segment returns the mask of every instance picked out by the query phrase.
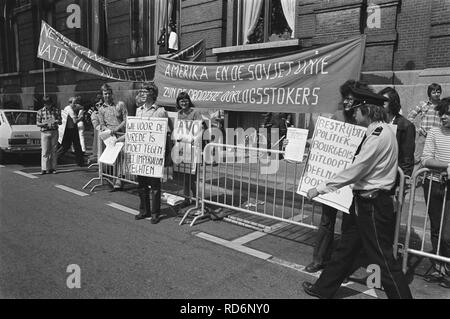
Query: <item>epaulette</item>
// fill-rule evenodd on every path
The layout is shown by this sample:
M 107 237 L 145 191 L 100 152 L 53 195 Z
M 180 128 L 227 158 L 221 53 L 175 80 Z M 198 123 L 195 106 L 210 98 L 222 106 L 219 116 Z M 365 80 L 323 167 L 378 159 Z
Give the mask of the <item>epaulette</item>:
M 383 127 L 379 126 L 381 127 L 377 127 L 373 132 L 371 135 L 377 136 L 381 136 L 380 135 L 383 130 Z

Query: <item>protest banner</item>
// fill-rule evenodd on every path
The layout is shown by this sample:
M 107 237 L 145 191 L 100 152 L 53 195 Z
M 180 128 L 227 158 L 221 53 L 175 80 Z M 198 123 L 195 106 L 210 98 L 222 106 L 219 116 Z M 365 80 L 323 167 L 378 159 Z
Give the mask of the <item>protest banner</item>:
M 174 171 L 195 174 L 196 170 L 196 164 L 201 162 L 202 140 L 203 128 L 201 120 L 186 120 L 176 119 L 175 126 L 173 134 L 173 138 L 176 142 L 172 150 L 172 157 L 174 164 Z
M 72 41 L 54 29 L 42 20 L 37 57 L 55 64 L 60 65 L 78 71 L 114 80 L 130 82 L 145 82 L 153 80 L 155 68 L 155 62 L 142 66 L 134 66 L 121 63 L 115 63 L 99 55 L 87 48 Z M 187 60 L 187 61 L 203 59 L 205 48 L 204 41 L 202 40 L 185 49 L 173 56 L 173 60 Z
M 147 119 L 135 117 L 127 117 L 125 140 L 126 166 L 126 171 L 132 175 L 136 175 L 160 178 L 163 178 L 167 132 L 168 118 L 149 118 Z
M 306 196 L 309 189 L 316 187 L 322 182 L 333 178 L 337 172 L 343 170 L 352 163 L 356 151 L 362 140 L 367 129 L 363 127 L 326 118 L 318 116 L 308 158 L 297 192 L 300 195 Z M 318 196 L 314 200 L 332 207 L 344 212 L 348 213 L 353 197 L 350 187 L 346 186 L 334 192 Z
M 287 131 L 286 139 L 288 140 L 288 144 L 286 145 L 284 159 L 299 162 L 303 161 L 304 152 L 306 144 L 309 131 L 305 129 L 301 129 L 289 127 Z
M 337 103 L 340 99 L 339 86 L 347 79 L 359 79 L 365 46 L 365 36 L 362 35 L 340 42 L 298 53 L 274 57 L 267 59 L 253 59 L 242 62 L 228 62 L 208 63 L 176 61 L 162 57 L 158 57 L 155 73 L 155 84 L 161 89 L 157 101 L 162 105 L 175 106 L 177 95 L 184 90 L 189 94 L 196 107 L 203 108 L 219 108 L 223 110 L 242 111 L 244 107 L 247 112 L 316 112 L 334 113 L 337 109 Z

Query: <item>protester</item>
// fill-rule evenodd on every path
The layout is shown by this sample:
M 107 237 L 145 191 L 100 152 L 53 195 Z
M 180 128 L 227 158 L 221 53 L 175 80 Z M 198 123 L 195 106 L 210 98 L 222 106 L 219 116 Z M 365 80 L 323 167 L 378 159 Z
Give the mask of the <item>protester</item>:
M 306 272 L 314 273 L 324 268 L 327 263 L 330 259 L 333 247 L 334 237 L 334 232 L 338 210 L 328 205 L 322 204 L 322 212 L 320 222 L 316 236 L 312 262 L 305 267 Z M 350 79 L 340 86 L 340 92 L 342 99 L 342 109 L 338 110 L 332 117 L 332 119 L 351 124 L 356 124 L 355 114 L 353 106 L 362 102 L 362 101 L 366 101 L 376 105 L 383 105 L 385 98 L 372 94 L 372 92 L 365 83 Z
M 111 136 L 119 137 L 123 134 L 125 130 L 126 120 L 128 113 L 124 103 L 114 104 L 112 88 L 107 84 L 103 84 L 101 88 L 103 100 L 103 103 L 99 109 L 98 115 L 100 126 L 100 133 L 109 129 Z M 120 178 L 117 178 L 114 184 L 112 191 L 117 191 L 122 189 L 122 182 Z M 121 176 L 123 169 L 121 163 L 117 164 L 117 174 Z
M 396 90 L 390 87 L 386 87 L 378 93 L 384 96 L 390 101 L 385 101 L 384 107 L 387 114 L 388 122 L 397 126 L 396 136 L 399 149 L 398 160 L 398 164 L 406 176 L 411 176 L 414 168 L 415 131 L 415 126 L 409 121 L 401 115 L 399 113 L 401 109 L 400 98 Z
M 186 92 L 180 92 L 177 97 L 176 101 L 177 109 L 179 109 L 178 114 L 178 120 L 203 120 L 201 113 L 194 109 L 194 106 L 188 93 Z M 191 190 L 193 198 L 197 196 L 196 188 L 197 172 L 192 174 L 190 170 L 185 172 L 174 171 L 174 177 L 179 180 L 183 179 L 185 200 L 184 201 L 183 206 L 189 206 L 191 203 Z M 193 154 L 199 149 L 201 155 L 202 141 L 201 139 L 203 134 L 199 134 L 200 140 L 194 140 L 178 139 L 176 143 L 189 143 Z M 189 166 L 189 170 L 191 169 L 191 165 L 196 165 L 193 157 Z
M 430 228 L 432 248 L 432 253 L 437 253 L 441 256 L 450 257 L 450 185 L 449 181 L 450 171 L 450 97 L 441 100 L 437 106 L 437 112 L 441 119 L 441 125 L 430 129 L 427 136 L 422 157 L 422 165 L 438 173 L 434 175 L 432 181 L 429 176 L 424 182 L 425 201 L 428 201 L 429 195 L 428 214 L 430 221 Z M 441 287 L 450 288 L 450 263 L 435 262 L 433 266 L 434 270 L 430 275 L 426 277 L 426 281 L 439 282 Z M 441 231 L 440 249 L 438 253 L 439 235 Z M 445 190 L 446 185 L 447 187 L 446 201 L 444 204 Z M 445 210 L 443 213 L 443 206 L 445 203 Z M 442 221 L 442 229 L 440 226 Z
M 432 127 L 439 127 L 440 121 L 439 115 L 435 109 L 442 93 L 442 86 L 436 83 L 433 83 L 427 87 L 427 93 L 429 100 L 425 102 L 422 102 L 417 106 L 408 114 L 407 119 L 416 125 L 416 136 L 415 155 L 414 153 L 415 160 L 415 164 L 419 164 L 421 160 L 421 157 L 428 132 Z
M 52 173 L 56 173 L 57 159 L 58 131 L 58 126 L 62 124 L 61 110 L 55 106 L 49 96 L 43 96 L 43 102 L 44 106 L 37 111 L 36 124 L 41 129 L 41 174 Z
M 168 43 L 168 53 L 174 53 L 178 51 L 178 36 L 176 32 L 176 28 L 174 24 L 170 24 L 168 27 L 168 32 L 169 36 Z
M 308 198 L 312 199 L 316 196 L 334 191 L 348 185 L 353 184 L 353 201 L 348 214 L 344 214 L 341 239 L 329 262 L 315 283 L 303 282 L 303 288 L 307 294 L 321 298 L 332 298 L 335 294 L 351 269 L 362 248 L 366 254 L 369 262 L 379 266 L 381 271 L 381 281 L 388 298 L 398 298 L 407 299 L 412 298 L 406 279 L 402 271 L 400 263 L 393 256 L 393 240 L 395 229 L 395 216 L 393 210 L 393 203 L 389 193 L 395 184 L 398 164 L 397 156 L 398 148 L 395 136 L 393 132 L 386 122 L 387 117 L 383 107 L 363 102 L 354 105 L 358 125 L 367 127 L 366 133 L 355 155 L 354 162 L 344 170 L 338 173 L 330 180 L 322 183 L 308 191 Z M 372 92 L 368 98 L 374 95 Z
M 161 205 L 161 178 L 143 176 L 137 175 L 138 185 L 138 189 L 140 201 L 139 210 L 139 214 L 135 216 L 136 220 L 144 219 L 151 216 L 151 223 L 155 224 L 159 222 Z M 168 115 L 164 108 L 155 104 L 158 94 L 158 88 L 152 83 L 143 84 L 136 100 L 144 104 L 138 108 L 136 112 L 136 117 L 148 119 L 151 118 L 168 118 Z M 123 136 L 116 141 L 125 141 L 125 136 Z M 151 190 L 148 189 L 150 185 Z M 171 129 L 169 125 L 168 129 Z
M 84 115 L 85 112 L 83 107 L 81 104 L 81 97 L 77 96 L 79 97 L 76 97 L 76 106 L 75 110 L 74 110 L 77 115 L 79 119 L 77 125 L 79 136 L 80 144 L 83 154 L 86 152 L 85 140 L 85 136 L 84 134 L 85 130 Z
M 76 162 L 78 166 L 83 167 L 84 165 L 84 159 L 83 154 L 80 143 L 77 123 L 82 119 L 76 112 L 77 108 L 77 98 L 72 96 L 69 100 L 69 104 L 64 108 L 63 117 L 63 121 L 65 124 L 60 148 L 58 150 L 58 158 L 60 159 L 70 148 L 73 145 L 75 152 Z
M 98 144 L 100 125 L 98 113 L 98 109 L 102 106 L 103 102 L 102 95 L 98 94 L 94 100 L 93 106 L 89 109 L 88 114 L 89 114 L 94 133 L 93 137 L 92 146 L 92 154 L 89 158 L 89 164 L 91 164 L 97 162 L 99 156 L 98 153 Z

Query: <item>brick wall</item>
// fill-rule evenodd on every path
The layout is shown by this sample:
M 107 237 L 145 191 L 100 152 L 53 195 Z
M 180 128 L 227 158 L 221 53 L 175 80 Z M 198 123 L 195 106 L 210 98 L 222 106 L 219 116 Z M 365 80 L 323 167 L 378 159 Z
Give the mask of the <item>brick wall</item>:
M 186 47 L 202 39 L 205 39 L 206 51 L 207 60 L 215 60 L 211 53 L 211 48 L 221 47 L 226 45 L 226 15 L 227 11 L 226 6 L 226 1 L 216 0 L 186 0 L 181 2 L 181 35 L 180 37 L 181 47 Z
M 399 35 L 398 40 L 398 49 L 396 53 L 394 67 L 395 70 L 407 70 L 422 69 L 426 67 L 426 59 L 429 42 L 430 26 L 430 19 L 431 15 L 432 1 L 412 0 L 404 0 L 402 2 L 401 11 L 398 16 L 397 30 Z
M 427 55 L 427 67 L 431 68 L 445 65 L 450 66 L 450 56 L 449 52 L 450 48 L 450 0 L 432 0 L 431 21 L 431 28 L 429 44 Z

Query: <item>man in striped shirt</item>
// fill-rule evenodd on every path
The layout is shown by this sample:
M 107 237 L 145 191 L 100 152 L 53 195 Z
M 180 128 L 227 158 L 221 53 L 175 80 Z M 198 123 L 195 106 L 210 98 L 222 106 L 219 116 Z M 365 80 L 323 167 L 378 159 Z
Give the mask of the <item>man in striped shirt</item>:
M 437 108 L 441 121 L 440 127 L 431 128 L 427 136 L 422 158 L 422 163 L 425 167 L 442 174 L 438 175 L 434 174 L 432 180 L 426 178 L 424 185 L 425 199 L 428 200 L 428 193 L 431 185 L 430 199 L 428 205 L 428 212 L 430 220 L 430 229 L 433 253 L 438 253 L 438 255 L 450 258 L 450 189 L 448 179 L 450 171 L 450 98 L 444 98 L 438 104 Z M 450 282 L 448 278 L 450 274 L 450 266 L 448 263 L 443 265 L 437 265 L 437 272 L 432 273 L 427 279 L 430 281 L 439 281 L 441 286 L 446 288 L 450 288 Z M 440 251 L 437 252 L 440 232 L 441 234 Z M 444 204 L 444 192 L 447 191 L 446 201 Z M 442 214 L 443 205 L 445 205 L 444 217 Z M 442 230 L 440 228 L 442 218 Z

